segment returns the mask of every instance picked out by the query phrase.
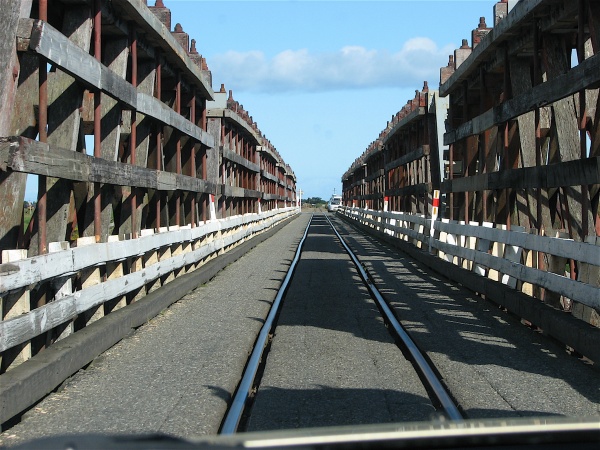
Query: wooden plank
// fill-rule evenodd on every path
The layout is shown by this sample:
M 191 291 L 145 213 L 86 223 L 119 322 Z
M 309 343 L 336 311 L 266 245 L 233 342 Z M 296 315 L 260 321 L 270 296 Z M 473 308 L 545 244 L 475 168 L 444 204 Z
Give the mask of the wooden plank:
M 111 161 L 116 161 L 118 156 L 118 149 L 120 142 L 123 117 L 123 112 L 120 102 L 108 95 L 101 93 L 101 149 L 100 154 L 102 158 Z M 94 236 L 94 210 L 95 212 L 93 185 L 89 184 L 76 184 L 74 188 L 75 205 L 76 211 L 85 211 L 85 216 L 79 218 L 78 223 L 79 236 Z M 109 62 L 108 68 L 124 79 L 127 75 L 127 66 L 129 54 L 128 38 L 109 39 L 103 45 L 103 52 L 104 60 Z M 113 205 L 116 189 L 112 186 L 101 186 L 102 205 L 101 210 L 101 238 L 105 240 L 109 233 L 110 224 L 113 217 Z M 88 117 L 94 118 L 93 110 L 94 106 L 93 102 L 89 102 Z M 93 131 L 93 119 L 90 125 Z
M 29 313 L 31 308 L 30 299 L 30 289 L 25 288 L 9 293 L 4 293 L 0 299 L 0 319 L 3 321 L 24 315 Z M 31 358 L 32 354 L 31 349 L 31 343 L 26 341 L 22 341 L 20 346 L 0 356 L 0 365 L 3 372 Z M 2 263 L 9 263 L 25 259 L 27 258 L 27 250 L 2 250 Z
M 167 125 L 172 127 L 197 140 L 207 147 L 214 147 L 214 139 L 204 131 L 154 97 L 138 91 L 130 84 L 72 43 L 62 34 L 45 22 L 37 21 L 30 19 L 19 19 L 23 21 L 33 21 L 33 29 L 30 42 L 30 49 L 46 58 L 90 88 L 98 89 L 144 114 L 153 117 Z M 19 38 L 27 38 L 25 35 Z M 22 29 L 27 29 L 23 25 Z
M 444 193 L 469 192 L 480 191 L 489 189 L 489 179 L 492 174 L 487 174 L 482 174 L 465 177 L 456 178 L 448 180 L 442 182 L 441 187 L 441 192 Z
M 381 169 L 377 170 L 369 176 L 365 178 L 365 182 L 370 182 L 379 178 L 385 175 L 385 173 L 384 169 Z
M 510 188 L 518 189 L 547 188 L 556 188 L 566 186 L 579 186 L 583 184 L 600 184 L 600 156 L 585 159 L 568 161 L 544 166 L 528 167 L 466 177 L 456 178 L 452 180 L 447 180 L 442 183 L 442 192 L 446 193 L 455 192 L 466 192 L 480 190 L 490 190 Z
M 20 13 L 29 14 L 30 4 L 26 7 L 22 0 L 7 0 L 0 9 L 0 21 L 3 25 L 0 29 L 0 136 L 6 136 L 12 134 L 12 125 L 13 117 L 19 114 L 14 114 L 19 84 L 20 64 L 17 54 L 15 35 L 18 27 Z M 0 200 L 3 206 L 0 216 L 0 250 L 8 250 L 17 248 L 17 244 L 21 222 L 26 184 L 26 175 L 13 173 L 0 172 Z
M 536 166 L 536 135 L 535 112 L 531 111 L 522 115 L 519 115 L 517 119 L 518 127 L 518 138 L 520 143 L 519 162 L 519 168 Z M 519 96 L 531 90 L 533 85 L 532 82 L 530 66 L 530 60 L 519 58 L 512 58 L 510 61 L 510 75 L 511 87 L 513 96 Z M 537 201 L 535 193 L 532 189 L 524 190 L 516 189 L 516 207 L 520 225 L 530 227 L 534 227 L 537 222 Z
M 142 34 L 149 43 L 162 50 L 163 57 L 167 59 L 173 66 L 183 71 L 189 83 L 197 88 L 199 94 L 204 98 L 210 100 L 214 100 L 214 95 L 208 75 L 197 66 L 188 55 L 188 49 L 184 49 L 171 33 L 164 25 L 148 8 L 145 2 L 134 0 L 112 0 L 113 4 L 118 6 L 127 12 L 131 18 L 131 22 L 134 23 L 143 30 Z
M 188 120 L 151 95 L 146 94 L 142 92 L 137 92 L 136 102 L 138 111 L 143 114 L 156 118 L 165 124 L 176 129 L 181 132 L 195 139 L 199 142 L 208 147 L 213 147 L 215 142 L 213 137 L 199 127 L 193 124 Z
M 243 131 L 245 135 L 250 136 L 253 144 L 260 145 L 263 140 L 262 136 L 255 131 L 248 123 L 248 122 L 241 117 L 236 112 L 229 109 L 209 108 L 206 112 L 207 118 L 220 118 L 227 119 L 227 123 L 237 130 L 238 132 Z M 267 146 L 263 146 L 260 150 L 271 155 L 275 159 L 277 159 Z
M 18 75 L 19 67 L 16 51 L 16 44 L 15 37 L 18 25 L 21 5 L 21 0 L 6 0 L 0 10 L 0 21 L 3 25 L 0 30 L 0 132 L 0 136 L 5 136 L 9 134 L 11 119 L 11 114 L 13 109 L 17 86 L 18 79 L 14 75 Z
M 82 290 L 103 284 L 102 282 L 103 274 L 100 265 L 94 265 L 81 270 L 80 273 Z M 76 321 L 76 326 L 79 325 L 79 328 L 90 324 L 104 317 L 104 310 L 101 305 L 101 303 L 96 303 L 89 308 L 79 311 L 79 316 Z M 78 238 L 76 242 L 78 248 L 89 246 L 94 246 L 96 243 L 96 238 L 93 236 Z
M 429 145 L 424 145 L 419 147 L 415 150 L 406 154 L 399 158 L 385 165 L 385 171 L 387 172 L 398 167 L 402 166 L 419 159 L 430 154 L 430 149 Z
M 136 160 L 135 165 L 145 168 L 149 167 L 148 162 L 148 156 L 151 139 L 156 143 L 156 139 L 152 139 L 155 126 L 151 118 L 137 111 L 136 112 L 137 133 L 136 154 Z M 149 195 L 138 195 L 136 222 L 132 227 L 131 201 L 122 200 L 121 222 L 119 226 L 119 233 L 129 233 L 133 229 L 139 233 L 141 229 L 144 212 L 148 207 Z M 156 68 L 154 60 L 148 62 L 138 61 L 138 92 L 152 95 L 155 87 L 156 73 Z M 131 187 L 124 185 L 121 189 L 122 199 L 126 199 L 130 196 Z
M 414 195 L 428 193 L 432 192 L 432 187 L 431 183 L 420 183 L 420 184 L 403 187 L 404 188 L 389 189 L 385 191 L 385 196 L 391 196 Z
M 445 83 L 440 86 L 440 95 L 444 97 L 448 95 L 453 91 L 461 87 L 462 83 L 494 50 L 498 46 L 503 42 L 511 38 L 510 31 L 517 28 L 535 14 L 546 2 L 546 0 L 530 0 L 523 2 L 518 2 L 510 13 L 489 32 L 473 50 L 468 59 L 458 67 Z
M 246 159 L 240 155 L 226 148 L 223 148 L 223 158 L 242 166 L 248 169 L 253 172 L 260 172 L 260 166 Z
M 69 150 L 73 152 L 81 150 L 80 142 L 81 108 L 85 93 L 80 83 L 68 73 L 57 68 L 55 72 L 48 73 L 48 106 L 47 141 L 49 145 Z M 46 205 L 47 214 L 46 225 L 46 243 L 64 241 L 67 234 L 68 223 L 74 212 L 72 200 L 72 184 L 62 178 L 46 177 L 44 189 L 52 194 L 47 196 Z M 62 26 L 62 34 L 55 30 L 56 34 L 61 36 L 62 41 L 69 47 L 74 49 L 75 53 L 65 52 L 65 48 L 52 48 L 55 54 L 62 52 L 60 59 L 68 60 L 72 66 L 80 63 L 79 56 L 84 55 L 91 58 L 88 54 L 90 48 L 92 33 L 92 21 L 90 8 L 86 6 L 78 6 L 66 10 Z M 33 231 L 29 247 L 29 254 L 34 255 L 38 253 L 40 236 L 37 226 Z
M 34 106 L 39 100 L 38 87 L 38 69 L 39 65 L 37 59 L 27 55 L 17 56 L 17 46 L 18 42 L 15 38 L 20 22 L 19 15 L 29 15 L 32 4 L 18 0 L 6 0 L 0 9 L 0 22 L 2 26 L 0 30 L 0 137 L 16 134 L 26 134 L 35 138 L 37 119 Z M 4 206 L 0 219 L 0 250 L 16 249 L 19 238 L 25 193 L 27 174 L 0 172 L 0 200 Z M 19 105 L 18 109 L 13 107 Z
M 487 239 L 478 238 L 477 243 L 476 250 L 480 252 L 489 253 L 491 250 L 492 242 Z M 488 268 L 479 264 L 474 263 L 472 269 L 475 273 L 481 276 L 486 276 Z M 486 228 L 493 228 L 493 223 L 489 222 L 483 222 L 482 226 Z
M 51 147 L 47 144 L 20 137 L 10 138 L 9 143 L 0 144 L 0 164 L 15 171 L 55 177 L 68 180 L 93 183 L 97 182 L 116 185 L 124 185 L 164 191 L 182 190 L 200 193 L 216 193 L 217 189 L 216 185 L 208 181 L 167 172 L 158 171 L 128 164 L 96 158 L 80 153 L 59 148 Z
M 73 273 L 68 272 L 59 277 L 53 278 L 51 282 L 55 293 L 53 301 L 56 301 L 73 294 Z M 55 342 L 59 341 L 71 335 L 74 331 L 74 325 L 73 321 L 65 321 L 58 327 L 56 327 Z M 64 251 L 70 249 L 70 244 L 66 240 L 61 242 L 50 242 L 48 249 L 50 253 Z
M 514 245 L 506 245 L 504 249 L 504 259 L 520 264 L 523 251 L 522 247 Z M 504 274 L 501 280 L 502 283 L 514 289 L 517 287 L 517 279 L 507 274 Z M 525 228 L 523 227 L 511 225 L 511 233 L 525 233 Z
M 486 253 L 450 245 L 434 240 L 432 244 L 435 248 L 439 249 L 447 253 L 467 259 L 494 269 L 502 273 L 513 277 L 519 280 L 544 287 L 588 306 L 595 308 L 600 308 L 600 298 L 598 295 L 598 288 L 566 277 L 532 268 L 501 258 L 495 257 Z
M 600 54 L 596 54 L 570 70 L 534 87 L 515 97 L 506 101 L 471 120 L 462 124 L 454 130 L 444 135 L 444 144 L 448 145 L 472 135 L 479 134 L 495 126 L 516 118 L 538 107 L 549 105 L 575 94 L 600 82 Z
M 395 134 L 402 130 L 406 126 L 425 115 L 427 108 L 419 106 L 404 117 L 391 129 L 387 135 L 383 140 L 382 144 L 385 145 L 393 138 Z
M 531 234 L 478 226 L 466 225 L 459 225 L 455 223 L 448 223 L 444 221 L 436 221 L 434 226 L 436 230 L 454 234 L 460 234 L 468 236 L 472 236 L 490 241 L 555 255 L 561 256 L 565 258 L 600 266 L 600 255 L 596 247 L 585 242 L 570 241 L 549 236 L 542 236 Z
M 554 117 L 554 122 L 561 161 L 571 161 L 580 159 L 580 144 L 577 118 L 575 112 L 575 105 L 573 97 L 567 97 L 552 104 L 552 110 Z M 582 191 L 581 186 L 571 186 L 562 190 L 563 196 L 567 198 L 563 201 L 563 211 L 569 211 L 563 215 L 563 227 L 568 228 L 571 237 L 577 240 L 585 239 L 583 228 L 584 220 L 589 226 L 595 222 L 589 209 L 584 218 L 582 208 Z M 565 47 L 566 38 L 557 36 L 544 36 L 545 51 L 543 60 L 548 80 L 556 79 L 569 69 L 571 64 L 570 56 Z M 590 58 L 581 63 L 578 67 L 583 66 L 593 58 Z
M 167 276 L 177 269 L 190 265 L 251 236 L 269 227 L 274 223 L 284 219 L 294 213 L 292 207 L 288 211 L 269 213 L 260 216 L 260 220 L 240 219 L 233 221 L 239 227 L 245 223 L 251 224 L 248 228 L 240 228 L 228 236 L 214 240 L 196 250 L 180 254 L 176 256 L 163 259 L 145 267 L 141 271 L 133 272 L 122 277 L 113 279 L 92 286 L 38 308 L 27 314 L 5 321 L 0 322 L 0 352 L 26 341 L 59 325 L 90 309 L 96 308 L 103 304 L 106 300 L 123 296 L 144 286 L 148 280 L 153 280 Z
M 264 170 L 262 170 L 260 171 L 261 177 L 262 177 L 268 180 L 278 183 L 278 178 L 274 175 Z
M 266 211 L 261 215 L 252 215 L 242 218 L 229 218 L 205 223 L 192 229 L 186 229 L 165 233 L 154 234 L 152 230 L 142 230 L 142 238 L 117 242 L 99 243 L 89 247 L 73 248 L 62 252 L 47 254 L 5 264 L 0 264 L 0 294 L 30 286 L 34 286 L 47 280 L 59 277 L 66 273 L 79 271 L 86 268 L 111 261 L 115 261 L 138 256 L 159 248 L 172 245 L 179 242 L 197 240 L 223 229 L 231 229 L 242 223 L 253 224 L 289 212 L 281 211 Z
M 380 199 L 384 197 L 384 194 L 382 193 L 373 193 L 375 194 L 370 194 L 362 195 L 357 197 L 358 200 L 371 200 Z

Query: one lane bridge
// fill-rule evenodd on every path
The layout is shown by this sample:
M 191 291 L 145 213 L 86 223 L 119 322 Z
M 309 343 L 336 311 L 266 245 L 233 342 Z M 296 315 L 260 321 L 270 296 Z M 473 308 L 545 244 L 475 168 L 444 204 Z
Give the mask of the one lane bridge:
M 188 439 L 217 433 L 262 323 L 312 215 L 303 213 L 215 276 L 120 342 L 25 414 L 20 422 L 1 434 L 4 445 L 40 437 L 75 433 L 133 434 L 158 432 Z M 319 426 L 430 420 L 437 412 L 424 388 L 385 328 L 384 323 L 322 214 L 313 219 L 294 278 L 286 294 L 247 425 L 247 430 L 269 430 Z M 426 267 L 337 218 L 332 221 L 360 259 L 407 330 L 435 367 L 466 419 L 544 416 L 597 417 L 600 413 L 597 369 L 565 351 L 560 345 L 522 324 L 516 317 L 441 276 L 430 273 Z
M 162 0 L 149 5 L 147 0 L 5 0 L 0 13 L 0 414 L 3 445 L 60 432 L 164 432 L 181 438 L 218 432 L 254 342 L 310 218 L 301 211 L 294 172 L 247 111 L 222 85 L 216 90 L 207 62 Z M 424 84 L 342 176 L 342 206 L 329 216 L 436 373 L 462 416 L 473 419 L 532 416 L 598 417 L 600 342 L 600 151 L 599 65 L 600 7 L 596 0 L 503 0 L 493 4 L 493 24 L 483 19 L 441 69 L 439 90 Z M 322 215 L 316 214 L 308 229 L 306 245 L 280 312 L 240 428 L 250 430 L 417 419 L 439 424 L 446 414 L 415 372 L 407 350 L 392 332 L 392 318 L 382 318 Z M 25 202 L 25 189 L 37 182 L 37 202 Z

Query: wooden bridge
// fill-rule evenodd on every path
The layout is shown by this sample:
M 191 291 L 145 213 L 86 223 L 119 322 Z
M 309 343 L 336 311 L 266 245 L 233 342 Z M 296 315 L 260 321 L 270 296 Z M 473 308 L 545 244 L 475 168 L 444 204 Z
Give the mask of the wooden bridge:
M 141 0 L 98 1 L 12 0 L 2 5 L 0 91 L 0 197 L 2 204 L 0 223 L 2 322 L 1 331 L 2 373 L 29 361 L 58 340 L 133 302 L 249 238 L 296 213 L 296 175 L 246 111 L 222 85 L 219 93 L 212 90 L 212 78 L 206 62 L 178 23 L 172 28 L 170 10 L 160 1 L 149 7 Z M 30 217 L 24 205 L 26 185 L 38 185 L 36 209 Z
M 1 358 L 0 423 L 21 413 L 102 352 L 185 294 L 185 278 L 299 214 L 295 173 L 225 86 L 214 92 L 212 75 L 193 41 L 178 23 L 173 26 L 169 9 L 159 0 L 152 7 L 143 0 L 5 0 L 0 13 L 0 242 Z M 530 326 L 544 332 L 596 364 L 600 359 L 600 111 L 598 107 L 600 3 L 594 0 L 501 1 L 494 6 L 494 24 L 481 23 L 442 69 L 439 90 L 425 83 L 342 177 L 344 206 L 337 211 L 340 216 L 513 313 Z M 90 340 L 87 345 L 51 361 L 44 357 L 74 335 L 82 335 L 93 323 L 115 321 L 109 337 Z M 26 187 L 36 183 L 39 191 L 33 215 L 24 206 Z M 118 311 L 127 323 L 119 326 Z
M 494 24 L 487 25 L 483 17 L 464 44 L 450 56 L 448 66 L 441 69 L 439 90 L 430 89 L 427 82 L 388 123 L 379 136 L 343 175 L 344 214 L 396 243 L 404 240 L 403 248 L 444 272 L 450 270 L 454 279 L 500 304 L 586 354 L 591 354 L 590 339 L 600 325 L 600 214 L 598 209 L 600 186 L 600 153 L 598 93 L 600 74 L 598 67 L 600 4 L 594 1 L 544 1 L 498 2 L 493 9 Z M 573 330 L 552 325 L 549 305 L 597 328 L 589 329 L 573 321 Z M 432 208 L 434 192 L 441 197 L 439 210 Z M 451 270 L 439 261 L 453 263 Z M 512 295 L 504 294 L 508 285 Z

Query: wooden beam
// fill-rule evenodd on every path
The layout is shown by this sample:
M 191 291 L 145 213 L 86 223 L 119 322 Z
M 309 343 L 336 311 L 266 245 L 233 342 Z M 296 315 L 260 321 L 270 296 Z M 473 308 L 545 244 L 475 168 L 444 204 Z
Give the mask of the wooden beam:
M 155 170 L 118 162 L 104 160 L 61 148 L 51 147 L 47 144 L 21 137 L 13 137 L 0 141 L 0 167 L 8 168 L 15 171 L 61 178 L 67 180 L 85 182 L 96 182 L 115 185 L 126 185 L 135 187 L 165 191 L 179 190 L 198 193 L 217 194 L 217 185 L 208 181 L 183 175 Z
M 417 107 L 415 110 L 411 111 L 408 115 L 404 117 L 391 129 L 387 135 L 383 140 L 382 144 L 385 145 L 394 137 L 396 133 L 400 132 L 405 127 L 414 121 L 420 118 L 425 115 L 426 111 L 426 107 Z
M 170 126 L 191 137 L 209 148 L 214 146 L 214 139 L 203 130 L 154 97 L 138 91 L 128 82 L 97 61 L 91 56 L 71 42 L 61 33 L 45 22 L 29 19 L 20 19 L 18 39 L 29 39 L 28 49 L 44 57 L 92 89 L 98 89 L 141 113 L 154 118 L 166 125 Z
M 227 197 L 242 198 L 262 198 L 262 193 L 258 191 L 232 186 L 222 185 L 222 194 Z
M 518 189 L 547 188 L 556 188 L 566 186 L 577 186 L 583 184 L 600 184 L 600 157 L 583 159 L 542 166 L 527 167 L 523 168 L 459 178 L 442 182 L 442 193 L 459 192 L 466 192 L 482 190 L 491 190 L 511 188 Z
M 420 194 L 428 193 L 432 192 L 432 187 L 431 183 L 422 183 L 420 184 L 412 185 L 400 188 L 386 190 L 385 193 L 386 196 L 406 196 Z
M 235 112 L 229 109 L 210 108 L 206 112 L 207 118 L 223 118 L 228 125 L 242 130 L 251 137 L 255 144 L 261 145 L 263 139 L 244 119 Z M 275 157 L 266 146 L 261 150 L 271 154 L 275 159 Z
M 223 148 L 223 158 L 242 166 L 253 172 L 260 172 L 260 167 L 254 163 L 249 161 L 240 155 L 226 148 Z
M 138 27 L 142 29 L 145 36 L 146 40 L 162 50 L 168 62 L 184 73 L 190 84 L 196 87 L 203 98 L 210 100 L 214 100 L 214 92 L 212 88 L 207 74 L 198 67 L 188 55 L 188 49 L 184 49 L 181 45 L 166 28 L 158 18 L 145 6 L 144 2 L 136 0 L 111 0 L 113 6 L 125 12 Z
M 385 171 L 388 172 L 393 169 L 407 164 L 430 154 L 430 145 L 422 145 L 415 150 L 406 154 L 401 157 L 394 160 L 385 165 Z
M 478 71 L 478 67 L 492 55 L 495 53 L 497 47 L 505 41 L 512 38 L 515 30 L 532 17 L 541 9 L 545 6 L 546 0 L 529 0 L 524 2 L 519 2 L 507 16 L 489 32 L 473 50 L 468 59 L 459 66 L 446 82 L 440 86 L 440 95 L 444 97 L 448 95 L 456 89 L 460 89 L 463 81 L 467 79 L 472 72 Z
M 592 87 L 600 82 L 600 53 L 591 57 L 567 72 L 541 84 L 487 111 L 444 135 L 444 144 L 448 145 L 472 135 L 479 134 L 495 126 L 516 118 L 536 108 L 554 103 L 585 89 Z

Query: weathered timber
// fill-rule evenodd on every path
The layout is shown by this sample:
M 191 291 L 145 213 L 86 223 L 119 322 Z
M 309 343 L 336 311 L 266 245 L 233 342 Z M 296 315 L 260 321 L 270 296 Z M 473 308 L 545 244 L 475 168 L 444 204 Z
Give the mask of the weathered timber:
M 279 179 L 274 175 L 265 170 L 261 170 L 261 176 L 266 179 L 274 182 L 277 183 L 279 182 Z
M 591 307 L 600 309 L 600 297 L 598 297 L 598 288 L 560 275 L 528 267 L 524 265 L 502 258 L 498 258 L 484 252 L 448 244 L 438 241 L 433 241 L 432 246 L 448 254 L 460 257 L 497 270 L 502 273 L 512 276 L 519 280 L 543 287 L 563 295 L 571 299 Z
M 124 111 L 124 120 L 121 130 L 121 139 L 128 138 L 131 136 L 131 125 L 132 117 L 135 117 L 136 128 L 135 159 L 135 165 L 144 168 L 148 167 L 148 156 L 152 134 L 153 124 L 152 118 L 136 111 L 134 116 L 130 111 Z M 119 213 L 115 219 L 115 225 L 118 229 L 120 234 L 132 233 L 132 230 L 140 231 L 142 222 L 143 210 L 146 207 L 148 199 L 143 193 L 136 193 L 137 201 L 137 207 L 136 222 L 132 228 L 131 196 L 132 192 L 131 186 L 116 186 L 116 194 L 119 203 L 115 208 Z M 138 91 L 151 96 L 154 90 L 156 71 L 153 63 L 146 63 L 144 64 L 138 64 L 138 80 L 137 87 Z M 131 164 L 131 148 L 129 154 L 129 161 Z
M 385 170 L 383 169 L 378 169 L 380 170 L 376 170 L 375 172 L 364 179 L 367 183 L 377 179 L 385 175 Z
M 233 162 L 248 169 L 253 172 L 260 172 L 260 167 L 256 164 L 246 159 L 242 156 L 238 154 L 227 148 L 223 148 L 223 158 Z
M 90 267 L 150 253 L 154 250 L 175 245 L 181 242 L 194 242 L 235 230 L 240 227 L 244 228 L 259 220 L 265 220 L 270 224 L 281 211 L 269 211 L 264 213 L 259 217 L 250 215 L 233 217 L 205 223 L 195 228 L 186 227 L 173 231 L 158 233 L 146 229 L 151 233 L 143 233 L 141 238 L 115 242 L 99 243 L 93 246 L 73 248 L 60 252 L 41 255 L 0 265 L 0 294 L 36 285 L 68 273 L 75 273 Z
M 512 188 L 518 189 L 549 188 L 557 188 L 567 186 L 578 186 L 584 184 L 600 184 L 600 157 L 590 158 L 540 166 L 528 167 L 465 177 L 444 181 L 442 185 L 442 192 L 446 193 L 455 192 L 465 192 L 479 190 L 490 190 Z
M 520 150 L 519 167 L 531 167 L 536 165 L 535 119 L 535 112 L 531 111 L 517 117 L 518 127 L 518 136 L 520 143 Z M 511 88 L 514 96 L 519 96 L 526 92 L 530 91 L 532 87 L 530 64 L 528 60 L 512 58 L 510 62 Z M 523 226 L 530 227 L 537 223 L 536 213 L 537 211 L 537 203 L 535 195 L 532 190 L 523 191 L 517 189 L 517 201 L 519 224 Z
M 385 165 L 385 171 L 389 171 L 398 167 L 402 166 L 419 159 L 430 154 L 430 149 L 429 145 L 423 145 L 415 150 L 406 154 L 401 157 L 394 160 Z
M 15 134 L 27 134 L 34 138 L 37 132 L 35 128 L 37 119 L 35 115 L 34 106 L 38 100 L 38 83 L 37 70 L 39 65 L 37 59 L 17 54 L 15 37 L 20 17 L 28 17 L 30 12 L 32 0 L 7 0 L 0 9 L 0 21 L 3 25 L 0 30 L 0 136 L 7 136 Z M 19 237 L 22 217 L 27 175 L 25 174 L 0 171 L 0 197 L 4 206 L 0 219 L 0 250 L 16 249 Z M 18 109 L 13 107 L 19 105 Z
M 14 137 L 8 142 L 0 143 L 0 165 L 15 171 L 55 177 L 73 181 L 88 182 L 96 182 L 114 185 L 125 185 L 148 189 L 155 189 L 163 191 L 181 190 L 202 193 L 215 194 L 217 190 L 216 184 L 208 181 L 183 175 L 159 171 L 114 161 L 108 161 L 65 149 L 57 148 L 35 141 L 19 137 Z
M 563 99 L 600 82 L 600 54 L 591 57 L 576 67 L 528 90 L 512 99 L 506 101 L 445 134 L 444 143 L 448 145 L 472 135 L 479 134 L 495 126 L 516 118 L 538 107 L 549 105 Z
M 232 186 L 222 185 L 222 195 L 227 197 L 248 198 L 261 198 L 262 196 L 261 192 L 244 188 Z
M 440 86 L 440 95 L 445 97 L 455 89 L 460 89 L 463 81 L 466 80 L 471 73 L 480 62 L 484 61 L 495 52 L 495 47 L 508 39 L 512 36 L 511 30 L 519 27 L 521 23 L 526 21 L 546 5 L 544 5 L 546 0 L 528 0 L 530 1 L 518 2 L 515 6 L 512 11 L 489 32 L 473 50 L 469 58 L 458 67 L 445 83 Z
M 411 185 L 399 188 L 389 189 L 385 191 L 385 195 L 392 196 L 411 195 L 428 193 L 432 192 L 432 183 L 421 183 L 419 184 Z
M 27 30 L 31 22 L 32 30 L 29 45 L 29 49 L 43 56 L 66 72 L 78 78 L 83 83 L 92 88 L 98 89 L 141 113 L 151 116 L 164 123 L 194 138 L 208 147 L 212 147 L 214 143 L 213 139 L 203 130 L 192 123 L 152 96 L 139 92 L 129 83 L 73 44 L 62 34 L 46 23 L 29 19 L 21 19 L 20 33 Z M 68 49 L 69 58 L 64 58 L 64 53 L 61 49 Z
M 384 139 L 383 138 L 382 144 L 385 145 L 389 142 L 396 133 L 407 125 L 424 116 L 426 112 L 426 108 L 419 106 L 397 122 Z
M 461 224 L 452 222 L 435 222 L 435 229 L 442 232 L 455 235 L 474 237 L 488 241 L 500 243 L 510 246 L 547 253 L 568 259 L 572 259 L 596 266 L 600 266 L 600 255 L 594 245 L 584 242 L 577 242 L 570 240 L 548 236 L 542 236 L 512 231 L 496 228 L 466 224 Z
M 202 97 L 212 100 L 214 93 L 212 89 L 210 80 L 206 73 L 199 68 L 188 56 L 187 49 L 182 46 L 165 26 L 146 6 L 145 2 L 141 0 L 112 0 L 113 6 L 121 10 L 144 31 L 147 42 L 153 45 L 158 49 L 162 50 L 165 58 L 176 68 L 183 72 L 191 85 L 195 86 Z
M 21 0 L 8 0 L 4 3 L 0 13 L 0 21 L 3 25 L 0 30 L 0 136 L 6 136 L 9 132 L 11 121 L 11 115 L 13 108 L 16 93 L 19 70 L 19 63 L 17 58 L 15 37 L 21 10 Z
M 580 159 L 580 145 L 574 101 L 572 97 L 566 97 L 561 100 L 556 101 L 552 105 L 561 161 L 570 161 Z M 577 240 L 585 239 L 584 229 L 594 222 L 589 207 L 587 212 L 582 210 L 582 192 L 581 185 L 585 182 L 575 186 L 569 185 L 563 189 L 563 195 L 567 197 L 563 204 L 563 211 L 568 212 L 565 222 L 570 232 L 571 237 Z M 570 60 L 565 48 L 563 38 L 547 35 L 544 39 L 545 48 L 543 62 L 549 80 L 555 79 L 565 72 L 570 72 Z
M 261 143 L 262 139 L 260 135 L 241 117 L 235 112 L 229 109 L 215 108 L 208 108 L 207 111 L 207 118 L 220 118 L 228 120 L 234 122 L 235 126 L 241 128 L 251 137 L 253 141 L 257 143 Z M 268 147 L 264 147 L 263 151 L 269 152 L 273 156 L 274 156 Z
M 36 309 L 25 315 L 0 322 L 0 352 L 25 342 L 36 336 L 72 319 L 76 316 L 98 307 L 108 300 L 125 295 L 144 286 L 148 281 L 157 279 L 172 273 L 178 269 L 192 264 L 220 251 L 245 238 L 261 231 L 266 228 L 271 221 L 257 219 L 244 227 L 238 226 L 230 233 L 222 236 L 192 251 L 163 259 L 159 263 L 150 265 L 137 272 L 130 273 L 122 277 L 87 286 L 75 294 L 63 297 Z
M 371 200 L 380 199 L 384 197 L 384 194 L 380 192 L 378 193 L 369 194 L 361 195 L 360 195 L 356 198 L 359 200 Z
M 101 137 L 101 158 L 116 162 L 121 136 L 121 125 L 123 110 L 119 102 L 108 95 L 101 93 L 101 127 L 103 131 Z M 94 194 L 92 185 L 75 185 L 74 190 L 76 201 L 76 208 L 78 213 L 79 236 L 94 236 Z M 108 40 L 103 47 L 103 56 L 107 67 L 120 77 L 125 78 L 127 74 L 127 62 L 129 54 L 128 40 L 124 38 Z M 108 235 L 109 226 L 112 219 L 112 204 L 114 200 L 115 190 L 113 186 L 106 185 L 101 188 L 102 205 L 101 210 L 101 228 L 103 232 L 101 236 Z M 93 119 L 93 110 L 85 115 Z
M 80 107 L 82 106 L 84 93 L 82 86 L 70 74 L 59 69 L 48 74 L 48 144 L 76 152 L 79 144 L 81 117 Z M 67 233 L 69 218 L 72 214 L 71 208 L 72 186 L 67 180 L 59 178 L 46 178 L 44 187 L 45 192 L 53 192 L 47 197 L 46 216 L 46 242 L 56 242 L 68 239 Z M 63 34 L 57 32 L 61 39 L 77 50 L 77 54 L 88 54 L 90 46 L 92 31 L 91 9 L 87 6 L 79 6 L 68 9 L 65 13 L 62 26 Z M 29 248 L 29 255 L 37 254 L 41 238 L 41 232 L 36 221 L 33 231 Z M 41 179 L 40 184 L 44 183 Z

